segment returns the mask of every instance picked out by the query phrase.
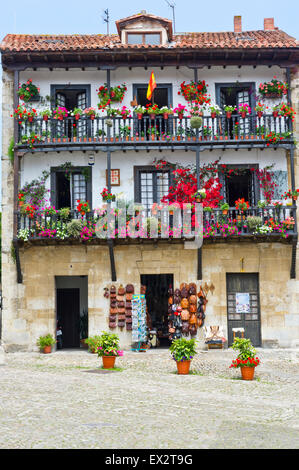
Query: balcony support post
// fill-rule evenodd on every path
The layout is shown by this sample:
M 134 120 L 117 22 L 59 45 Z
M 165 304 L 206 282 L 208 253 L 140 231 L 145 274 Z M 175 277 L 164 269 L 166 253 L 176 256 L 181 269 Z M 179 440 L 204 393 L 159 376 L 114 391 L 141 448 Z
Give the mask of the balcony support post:
M 23 283 L 23 279 L 21 267 L 19 251 L 19 247 L 18 240 L 14 240 L 13 243 L 13 248 L 14 246 L 16 264 L 17 272 L 17 282 L 18 284 L 22 284 Z
M 18 140 L 18 120 L 14 118 L 14 136 L 13 134 L 14 142 L 14 161 L 13 165 L 14 167 L 14 182 L 13 205 L 14 214 L 13 223 L 13 235 L 15 239 L 17 232 L 17 218 L 16 214 L 18 209 L 18 201 L 19 179 L 19 169 L 20 163 L 17 149 L 15 147 Z M 19 71 L 14 69 L 14 92 L 13 97 L 14 105 L 14 109 L 16 109 L 19 103 L 19 98 L 17 92 L 19 88 Z
M 197 145 L 196 150 L 196 173 L 197 185 L 197 189 L 200 189 L 200 147 L 201 146 Z M 201 280 L 202 278 L 202 248 L 198 248 L 197 251 L 197 280 Z

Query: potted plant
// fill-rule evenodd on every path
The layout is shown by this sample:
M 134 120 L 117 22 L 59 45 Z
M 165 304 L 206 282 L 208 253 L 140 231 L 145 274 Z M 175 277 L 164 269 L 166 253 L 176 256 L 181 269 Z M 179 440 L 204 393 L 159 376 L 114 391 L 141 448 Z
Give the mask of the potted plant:
M 109 369 L 114 368 L 115 362 L 116 357 L 123 356 L 123 351 L 119 351 L 119 336 L 116 334 L 108 332 L 103 332 L 99 339 L 97 350 L 98 357 L 102 357 L 103 369 Z
M 52 347 L 52 345 L 56 343 L 56 342 L 52 335 L 50 334 L 48 334 L 44 336 L 40 336 L 38 340 L 37 341 L 37 346 L 39 346 L 42 351 L 46 354 L 51 353 Z
M 92 120 L 94 120 L 97 115 L 96 110 L 95 108 L 91 107 L 87 108 L 85 108 L 83 112 L 84 115 L 88 117 Z
M 77 200 L 77 206 L 76 208 L 79 213 L 83 216 L 88 212 L 90 212 L 89 201 L 85 201 Z
M 70 112 L 71 116 L 74 116 L 76 120 L 79 120 L 82 114 L 83 114 L 83 110 L 80 108 L 75 107 L 71 113 Z
M 189 373 L 191 361 L 197 352 L 196 349 L 196 341 L 194 338 L 189 340 L 185 338 L 180 338 L 173 341 L 169 349 L 172 355 L 174 361 L 176 361 L 178 374 L 182 375 L 186 375 Z
M 278 112 L 279 116 L 282 116 L 292 118 L 290 119 L 294 120 L 294 115 L 296 114 L 294 109 L 290 106 L 284 103 L 281 103 L 279 106 Z
M 224 107 L 224 110 L 226 113 L 227 118 L 231 118 L 232 113 L 236 110 L 236 106 L 232 106 L 228 105 Z
M 257 115 L 260 119 L 263 115 L 265 108 L 265 104 L 258 102 L 258 103 L 255 108 L 255 110 L 257 114 Z
M 257 228 L 263 225 L 263 221 L 261 217 L 257 216 L 248 216 L 246 220 L 246 224 L 250 232 L 256 231 Z
M 202 202 L 207 197 L 205 188 L 201 188 L 203 189 L 199 189 L 194 195 L 195 199 L 197 200 L 195 201 L 199 203 Z
M 268 98 L 275 98 L 280 97 L 287 94 L 288 86 L 288 84 L 284 82 L 279 81 L 275 75 L 272 80 L 269 82 L 265 82 L 259 85 L 259 93 L 264 96 Z
M 220 208 L 222 211 L 223 215 L 227 215 L 229 208 L 229 204 L 227 203 L 223 203 L 220 207 Z
M 297 200 L 299 195 L 299 189 L 297 189 L 293 191 L 291 190 L 290 190 L 287 192 L 285 192 L 284 197 L 285 199 L 290 198 L 294 198 L 292 199 Z
M 259 208 L 263 209 L 264 208 L 265 208 L 267 204 L 266 201 L 262 200 L 259 200 L 257 204 Z
M 91 336 L 84 340 L 84 342 L 88 347 L 89 352 L 94 353 L 98 352 L 97 351 L 98 345 L 100 340 L 100 336 Z
M 147 111 L 147 112 L 152 120 L 155 119 L 155 116 L 160 114 L 160 110 L 157 104 L 148 104 L 150 105 L 146 105 Z
M 147 134 L 150 136 L 151 140 L 156 140 L 157 137 L 158 139 L 159 134 L 158 129 L 157 131 L 156 127 L 153 126 L 151 127 L 147 130 Z
M 202 118 L 199 116 L 192 116 L 190 120 L 190 126 L 195 129 L 197 129 L 201 128 L 202 124 Z
M 243 198 L 238 198 L 235 202 L 235 206 L 237 210 L 241 211 L 241 213 L 242 213 L 247 210 L 248 210 L 249 206 L 249 202 L 245 201 L 245 199 Z
M 68 117 L 68 110 L 64 107 L 58 107 L 53 110 L 53 115 L 54 119 L 63 120 L 63 119 Z
M 141 120 L 143 116 L 147 111 L 146 107 L 139 105 L 134 108 L 134 112 L 136 113 L 139 120 Z
M 183 118 L 183 116 L 187 109 L 186 110 L 186 106 L 180 104 L 175 108 L 173 109 L 173 113 L 178 115 L 178 117 L 181 121 Z
M 115 117 L 119 115 L 120 115 L 120 111 L 118 109 L 114 108 L 108 107 L 106 111 L 107 111 L 107 115 L 110 117 Z M 112 122 L 111 125 L 110 127 L 112 127 Z M 106 120 L 106 123 L 108 126 L 107 122 Z
M 42 117 L 44 121 L 48 121 L 48 120 L 52 115 L 52 110 L 50 109 L 44 109 L 46 110 L 42 110 L 40 114 Z
M 251 110 L 250 106 L 246 103 L 242 104 L 239 104 L 238 111 L 242 118 L 245 118 L 247 114 L 251 114 Z
M 173 114 L 173 110 L 172 109 L 167 107 L 168 106 L 163 106 L 160 110 L 160 114 L 164 116 L 163 117 L 164 119 L 168 119 L 168 116 L 172 114 Z
M 209 107 L 209 108 L 211 115 L 212 118 L 215 118 L 217 114 L 218 115 L 221 114 L 221 110 L 219 106 L 217 105 L 213 105 Z
M 197 102 L 195 102 L 191 104 L 190 113 L 191 117 L 194 116 L 198 116 L 202 117 L 204 113 L 204 109 L 205 109 L 203 105 L 199 105 L 199 103 Z
M 115 201 L 116 196 L 111 193 L 109 193 L 107 188 L 104 188 L 102 192 L 100 193 L 102 197 L 103 201 Z
M 130 110 L 125 106 L 123 106 L 120 110 L 119 112 L 122 118 L 125 120 L 130 117 L 131 117 Z
M 40 88 L 35 85 L 32 83 L 32 79 L 28 79 L 26 83 L 22 84 L 19 88 L 17 93 L 21 100 L 25 102 L 27 102 L 35 99 L 39 97 Z
M 126 91 L 127 91 L 127 88 L 125 83 L 122 84 L 114 87 L 110 87 L 108 91 L 108 88 L 107 83 L 104 83 L 104 85 L 100 86 L 98 90 L 96 90 L 101 103 L 97 104 L 99 109 L 104 109 L 108 106 L 109 106 L 111 102 L 122 102 Z
M 235 337 L 234 341 L 232 345 L 232 349 L 239 351 L 239 353 L 236 359 L 231 362 L 230 368 L 241 368 L 242 380 L 253 380 L 255 368 L 257 366 L 260 364 L 260 360 L 256 355 L 256 351 L 252 345 L 250 339 Z

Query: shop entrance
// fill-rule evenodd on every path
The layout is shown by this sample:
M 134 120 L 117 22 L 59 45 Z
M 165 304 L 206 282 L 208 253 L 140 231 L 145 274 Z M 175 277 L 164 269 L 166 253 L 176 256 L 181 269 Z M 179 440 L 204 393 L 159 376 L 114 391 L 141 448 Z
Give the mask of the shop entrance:
M 88 311 L 87 298 L 88 280 L 87 276 L 56 276 L 56 308 L 57 328 L 62 331 L 62 335 L 57 336 L 57 348 L 79 348 L 81 344 L 80 340 L 88 338 Z
M 233 328 L 244 328 L 244 337 L 250 339 L 254 347 L 258 347 L 261 346 L 261 329 L 260 312 L 259 289 L 259 277 L 258 273 L 237 273 L 235 274 L 227 274 L 227 307 L 228 329 L 228 344 L 231 345 L 233 341 Z M 239 337 L 241 333 L 234 333 Z
M 157 346 L 164 347 L 162 346 L 168 347 L 170 343 L 168 338 L 169 334 L 168 329 L 168 288 L 173 286 L 173 274 L 145 274 L 141 276 L 141 285 L 146 286 L 146 301 L 148 316 L 148 325 L 151 330 L 157 330 L 157 340 L 158 338 Z

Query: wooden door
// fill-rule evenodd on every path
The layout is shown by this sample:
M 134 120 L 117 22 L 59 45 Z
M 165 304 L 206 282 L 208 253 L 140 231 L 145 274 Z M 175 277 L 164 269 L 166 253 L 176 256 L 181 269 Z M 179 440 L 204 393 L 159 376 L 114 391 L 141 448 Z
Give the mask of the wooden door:
M 259 289 L 259 277 L 258 273 L 239 273 L 235 274 L 227 274 L 227 308 L 228 330 L 228 344 L 231 345 L 233 341 L 233 333 L 232 329 L 240 327 L 244 328 L 244 337 L 249 338 L 255 347 L 261 346 L 261 329 L 260 312 Z M 237 304 L 238 294 L 248 294 L 249 304 L 248 309 L 244 308 L 243 311 Z
M 57 288 L 57 319 L 60 323 L 62 328 L 62 344 L 63 348 L 75 348 L 80 347 L 80 288 Z

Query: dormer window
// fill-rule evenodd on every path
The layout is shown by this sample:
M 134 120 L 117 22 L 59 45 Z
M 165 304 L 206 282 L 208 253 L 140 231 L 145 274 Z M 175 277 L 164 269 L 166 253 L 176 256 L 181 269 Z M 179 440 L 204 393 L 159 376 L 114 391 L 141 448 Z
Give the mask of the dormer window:
M 147 32 L 139 33 L 131 32 L 133 33 L 128 32 L 127 35 L 127 44 L 137 44 L 135 45 L 142 44 L 153 45 L 157 45 L 161 44 L 161 33 L 151 32 Z
M 141 13 L 116 21 L 117 30 L 122 44 L 135 45 L 164 46 L 172 41 L 173 36 L 172 29 L 172 23 L 170 20 L 146 13 L 146 11 L 142 11 Z

